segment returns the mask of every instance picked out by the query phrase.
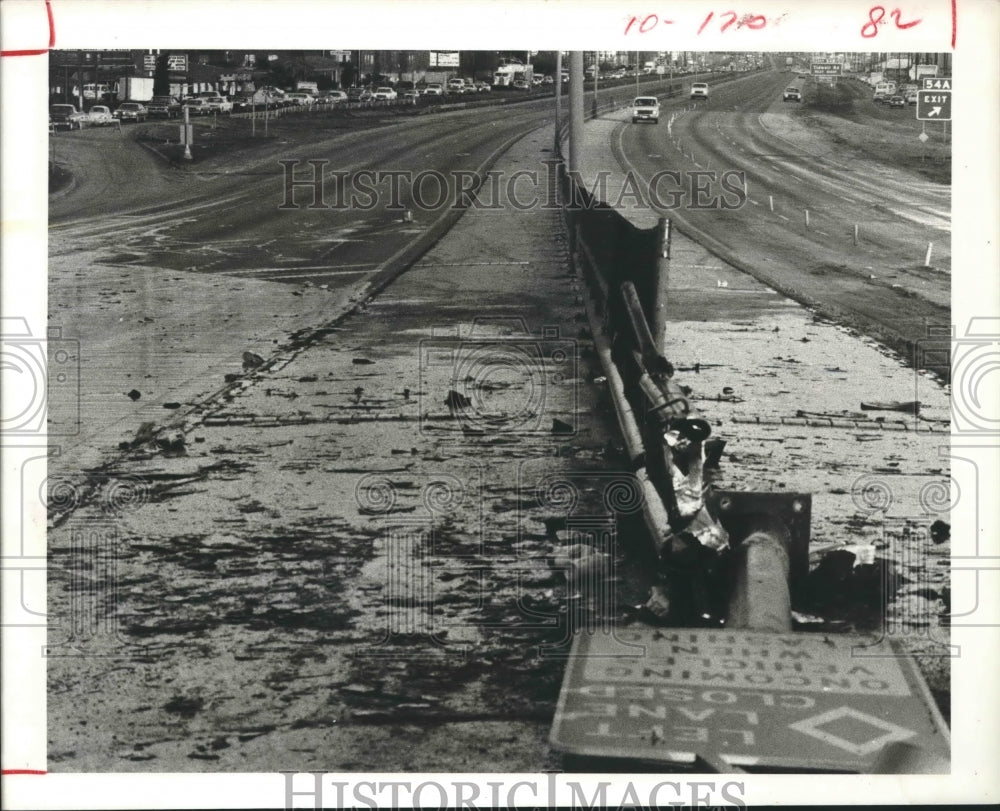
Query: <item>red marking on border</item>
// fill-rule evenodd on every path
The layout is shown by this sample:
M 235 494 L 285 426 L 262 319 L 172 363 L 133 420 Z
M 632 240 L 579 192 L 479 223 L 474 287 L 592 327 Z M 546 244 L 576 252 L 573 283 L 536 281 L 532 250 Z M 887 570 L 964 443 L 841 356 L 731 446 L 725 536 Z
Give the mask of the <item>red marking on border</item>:
M 956 46 L 957 28 L 957 0 L 951 0 L 951 18 L 952 22 L 951 41 L 951 46 L 953 50 Z
M 47 771 L 43 770 L 19 769 L 3 769 L 0 773 L 2 776 L 17 775 L 43 775 L 47 774 Z
M 0 57 L 9 56 L 23 56 L 42 55 L 47 53 L 55 46 L 56 36 L 54 18 L 51 6 L 50 0 L 45 0 L 45 5 L 48 19 L 49 37 L 48 48 L 38 49 L 14 50 L 0 51 Z M 3 774 L 9 773 L 4 770 Z

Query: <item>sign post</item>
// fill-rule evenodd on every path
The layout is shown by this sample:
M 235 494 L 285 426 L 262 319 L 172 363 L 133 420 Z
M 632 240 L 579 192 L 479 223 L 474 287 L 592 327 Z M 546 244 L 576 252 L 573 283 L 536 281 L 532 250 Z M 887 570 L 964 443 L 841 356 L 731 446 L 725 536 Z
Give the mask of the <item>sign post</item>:
M 914 744 L 947 768 L 950 747 L 947 729 L 913 661 L 882 640 L 856 635 L 764 632 L 706 629 L 656 628 L 636 625 L 606 633 L 578 633 L 571 651 L 550 738 L 554 748 L 581 757 L 625 758 L 648 762 L 692 763 L 697 757 L 729 765 L 870 772 L 884 747 L 898 743 Z

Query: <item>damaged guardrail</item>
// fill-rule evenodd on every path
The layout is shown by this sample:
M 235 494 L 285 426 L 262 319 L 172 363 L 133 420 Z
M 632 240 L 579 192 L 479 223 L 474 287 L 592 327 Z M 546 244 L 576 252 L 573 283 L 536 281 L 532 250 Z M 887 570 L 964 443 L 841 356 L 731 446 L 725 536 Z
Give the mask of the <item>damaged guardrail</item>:
M 661 350 L 665 316 L 666 277 L 661 272 L 661 260 L 669 257 L 670 224 L 662 217 L 652 229 L 639 229 L 611 207 L 597 200 L 564 169 L 560 176 L 570 237 L 570 248 L 591 291 L 593 330 L 624 437 L 639 437 L 627 443 L 632 470 L 656 507 L 646 510 L 647 525 L 653 540 L 653 553 L 663 564 L 663 582 L 655 587 L 646 607 L 658 618 L 709 626 L 722 624 L 727 616 L 750 628 L 756 616 L 786 615 L 781 627 L 791 627 L 788 579 L 764 589 L 736 588 L 733 598 L 744 607 L 729 609 L 713 596 L 712 580 L 718 580 L 719 561 L 744 537 L 731 538 L 724 519 L 712 508 L 710 474 L 720 460 L 726 441 L 713 437 L 710 423 L 692 406 L 689 388 L 676 381 L 674 366 Z M 766 529 L 747 534 L 754 552 L 740 554 L 737 561 L 748 569 L 736 583 L 758 583 L 761 567 L 773 570 L 771 555 L 762 554 L 761 535 Z M 776 534 L 767 549 L 778 549 L 789 532 Z M 761 611 L 746 610 L 745 602 L 765 603 Z M 808 496 L 798 495 L 799 504 L 808 505 Z
M 560 164 L 560 182 L 571 255 L 590 292 L 585 302 L 596 351 L 606 377 L 631 466 L 644 495 L 643 516 L 660 571 L 645 607 L 658 628 L 638 623 L 604 634 L 584 631 L 575 635 L 551 733 L 552 746 L 571 757 L 650 762 L 693 762 L 696 768 L 739 772 L 743 766 L 885 773 L 948 771 L 948 732 L 913 662 L 889 642 L 860 635 L 794 634 L 792 630 L 792 599 L 808 577 L 811 498 L 808 494 L 723 491 L 711 483 L 726 443 L 691 403 L 691 390 L 675 378 L 675 366 L 665 353 L 666 286 L 671 234 L 669 222 L 661 218 L 654 228 L 640 229 L 591 194 Z M 837 722 L 855 726 L 839 735 Z

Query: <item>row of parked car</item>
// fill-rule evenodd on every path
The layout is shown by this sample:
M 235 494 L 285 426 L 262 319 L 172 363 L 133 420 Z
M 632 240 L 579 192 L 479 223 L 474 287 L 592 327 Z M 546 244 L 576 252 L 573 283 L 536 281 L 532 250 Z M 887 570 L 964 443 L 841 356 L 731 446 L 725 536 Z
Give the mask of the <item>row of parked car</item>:
M 93 105 L 88 112 L 79 111 L 73 104 L 54 104 L 49 107 L 49 125 L 54 130 L 64 129 L 71 130 L 79 130 L 87 126 L 107 126 L 117 122 L 134 121 L 144 121 L 147 115 L 146 109 L 143 104 L 132 102 L 121 103 L 113 112 L 107 105 Z

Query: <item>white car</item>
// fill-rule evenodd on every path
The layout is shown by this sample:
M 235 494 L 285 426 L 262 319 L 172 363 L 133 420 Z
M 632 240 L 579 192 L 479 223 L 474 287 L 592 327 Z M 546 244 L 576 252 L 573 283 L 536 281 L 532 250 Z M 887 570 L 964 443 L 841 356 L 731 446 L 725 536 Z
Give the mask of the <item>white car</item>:
M 286 101 L 299 106 L 308 106 L 315 103 L 315 99 L 311 94 L 305 93 L 294 92 L 292 93 L 287 93 L 284 97 Z
M 424 88 L 422 92 L 423 95 L 444 95 L 444 87 L 439 83 L 429 83 Z
M 466 87 L 464 79 L 458 78 L 454 78 L 447 81 L 447 88 L 448 92 L 458 93 L 461 94 L 465 92 L 465 87 Z
M 346 92 L 341 90 L 331 90 L 324 93 L 320 100 L 321 102 L 329 104 L 335 104 L 346 103 L 348 100 L 348 96 Z
M 707 100 L 709 95 L 709 87 L 707 83 L 696 82 L 691 84 L 690 99 L 694 100 L 701 99 Z
M 660 111 L 659 101 L 656 97 L 648 96 L 634 98 L 632 109 L 632 123 L 636 123 L 640 121 L 650 121 L 655 124 L 658 123 Z
M 376 100 L 384 100 L 389 101 L 396 100 L 398 96 L 395 90 L 390 87 L 379 87 L 374 91 L 373 98 Z
M 91 126 L 104 126 L 112 124 L 115 120 L 109 107 L 101 105 L 94 105 L 87 114 L 85 123 Z
M 783 92 L 782 98 L 784 102 L 790 101 L 801 102 L 801 93 L 799 88 L 792 86 L 786 88 Z

